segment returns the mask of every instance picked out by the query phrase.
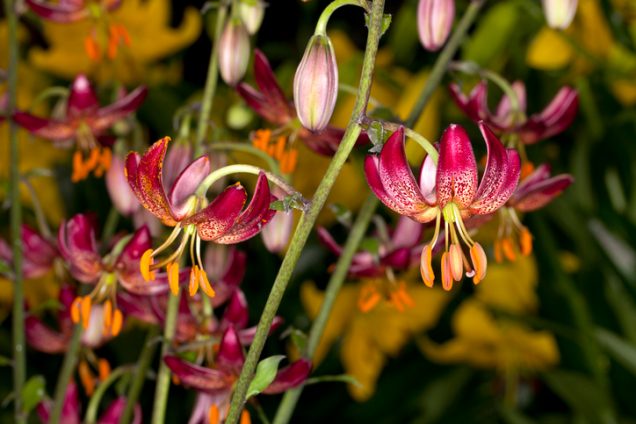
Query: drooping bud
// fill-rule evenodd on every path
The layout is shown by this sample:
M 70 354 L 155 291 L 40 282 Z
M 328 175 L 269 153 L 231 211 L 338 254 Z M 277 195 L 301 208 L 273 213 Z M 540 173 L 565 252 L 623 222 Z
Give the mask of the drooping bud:
M 455 15 L 455 0 L 419 0 L 417 18 L 418 31 L 421 43 L 426 50 L 433 51 L 439 50 L 445 43 L 450 33 Z
M 334 50 L 330 39 L 325 35 L 318 34 L 311 38 L 296 72 L 294 80 L 294 102 L 301 124 L 306 128 L 313 131 L 320 131 L 326 127 L 334 110 L 338 91 L 338 70 Z
M 260 27 L 263 20 L 265 9 L 264 3 L 259 0 L 245 0 L 239 2 L 239 10 L 240 16 L 249 34 L 255 34 Z
M 221 76 L 228 85 L 233 86 L 237 84 L 242 79 L 246 72 L 249 60 L 250 52 L 250 44 L 249 35 L 241 19 L 235 18 L 228 21 L 224 29 L 219 42 L 219 68 Z
M 548 26 L 557 29 L 566 29 L 572 21 L 576 12 L 578 0 L 542 0 L 544 13 Z

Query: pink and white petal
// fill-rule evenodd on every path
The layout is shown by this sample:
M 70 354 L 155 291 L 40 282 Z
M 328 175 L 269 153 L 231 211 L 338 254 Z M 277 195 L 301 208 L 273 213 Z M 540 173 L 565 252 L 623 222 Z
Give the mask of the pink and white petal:
M 463 93 L 459 85 L 454 83 L 449 86 L 451 96 L 457 105 L 467 117 L 474 121 L 478 121 L 484 119 L 488 119 L 490 115 L 487 105 L 487 81 L 480 81 L 471 91 L 469 95 L 467 96 Z
M 518 195 L 522 195 L 524 191 L 532 189 L 534 185 L 542 182 L 550 177 L 551 168 L 549 164 L 544 163 L 539 166 L 529 175 L 521 181 L 513 197 Z
M 163 359 L 166 364 L 170 369 L 179 379 L 183 385 L 200 391 L 213 393 L 222 390 L 226 390 L 232 387 L 233 379 L 233 375 L 219 369 L 214 369 L 203 367 L 187 362 L 176 356 L 166 355 Z
M 412 247 L 418 244 L 421 238 L 424 228 L 422 224 L 407 217 L 400 217 L 391 236 L 391 243 L 393 248 Z
M 225 330 L 220 343 L 217 355 L 217 362 L 219 367 L 223 369 L 227 369 L 233 372 L 239 373 L 244 363 L 245 359 L 243 348 L 236 330 L 230 326 Z
M 188 214 L 189 210 L 188 200 L 193 194 L 201 182 L 206 178 L 210 171 L 210 162 L 208 156 L 202 156 L 189 164 L 176 179 L 170 191 L 169 199 L 172 206 L 173 216 L 178 220 L 182 219 Z
M 425 201 L 430 205 L 434 205 L 436 202 L 436 192 L 435 188 L 437 173 L 437 166 L 431 157 L 428 154 L 421 166 L 419 181 L 420 191 L 424 197 Z
M 477 189 L 478 176 L 477 165 L 470 140 L 464 129 L 460 125 L 452 124 L 443 133 L 440 144 L 436 184 L 437 204 L 441 208 L 451 201 L 456 203 L 460 208 L 464 208 L 471 204 L 475 196 Z
M 34 349 L 44 353 L 55 354 L 63 353 L 66 351 L 69 341 L 68 337 L 51 329 L 35 316 L 27 316 L 25 319 L 25 334 L 27 342 Z
M 94 119 L 90 120 L 90 127 L 96 132 L 101 132 L 111 127 L 114 123 L 136 111 L 141 106 L 147 95 L 147 88 L 144 86 L 140 86 L 115 102 L 105 107 L 98 110 Z
M 276 394 L 284 392 L 300 385 L 305 381 L 311 372 L 312 364 L 310 360 L 302 358 L 279 370 L 274 381 L 262 392 L 266 394 Z
M 501 99 L 497 108 L 496 114 L 493 118 L 503 126 L 508 127 L 512 126 L 511 105 L 511 100 L 508 95 L 504 94 Z M 521 81 L 514 81 L 511 87 L 515 94 L 518 102 L 520 111 L 524 113 L 526 109 L 526 93 L 525 84 Z
M 513 195 L 510 200 L 509 205 L 522 212 L 530 212 L 541 208 L 545 206 L 558 196 L 568 187 L 574 182 L 574 178 L 570 175 L 566 174 L 561 174 L 532 185 L 532 188 L 524 192 L 522 196 Z
M 25 2 L 34 13 L 44 19 L 59 23 L 69 23 L 84 19 L 89 16 L 89 11 L 87 7 L 83 6 L 79 7 L 69 2 L 60 2 L 58 5 L 49 1 L 37 0 L 25 0 Z
M 76 77 L 71 86 L 67 104 L 67 117 L 73 119 L 86 116 L 93 115 L 97 112 L 99 105 L 97 96 L 91 84 L 88 79 L 84 74 L 81 74 Z
M 507 177 L 508 167 L 508 157 L 506 149 L 494 133 L 483 123 L 483 122 L 479 122 L 479 127 L 487 147 L 487 161 L 484 173 L 477 191 L 473 205 L 477 207 L 482 204 L 488 202 L 491 197 L 498 193 L 505 182 Z
M 75 138 L 77 129 L 78 128 L 69 121 L 64 120 L 60 121 L 42 118 L 30 114 L 25 112 L 17 112 L 13 115 L 13 119 L 17 124 L 31 133 L 40 137 L 54 141 L 64 141 Z
M 574 120 L 578 111 L 578 95 L 577 91 L 569 87 L 563 87 L 551 102 L 540 114 L 536 114 L 529 117 L 526 123 L 520 130 L 520 135 L 524 143 L 531 144 L 558 134 L 562 132 L 570 126 Z
M 211 202 L 207 207 L 183 221 L 183 225 L 196 224 L 198 234 L 203 240 L 210 241 L 216 241 L 234 226 L 240 214 L 246 200 L 247 196 L 245 189 L 239 184 L 228 187 Z
M 484 197 L 474 204 L 470 206 L 470 213 L 480 215 L 484 215 L 493 213 L 505 204 L 509 199 L 516 189 L 519 181 L 521 167 L 519 153 L 513 149 L 507 149 L 507 169 L 504 182 L 498 191 L 493 193 L 488 197 Z
M 187 142 L 176 140 L 170 147 L 164 160 L 163 179 L 164 187 L 173 187 L 176 180 L 183 171 L 185 169 L 193 162 L 193 150 L 189 142 Z

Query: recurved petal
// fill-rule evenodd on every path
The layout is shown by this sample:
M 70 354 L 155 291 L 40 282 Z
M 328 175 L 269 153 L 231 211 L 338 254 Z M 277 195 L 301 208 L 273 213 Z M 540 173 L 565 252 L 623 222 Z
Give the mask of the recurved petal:
M 120 396 L 112 402 L 110 404 L 98 420 L 97 424 L 118 424 L 126 406 L 127 400 L 126 396 Z M 141 424 L 142 420 L 142 413 L 141 406 L 137 403 L 134 408 L 133 416 L 131 424 Z
M 61 224 L 58 234 L 58 246 L 63 257 L 69 264 L 71 273 L 77 280 L 87 283 L 92 283 L 101 274 L 101 257 L 97 252 L 97 247 L 95 237 L 94 220 L 86 214 L 78 214 L 65 223 Z
M 58 255 L 58 252 L 55 246 L 43 237 L 37 231 L 26 225 L 22 225 L 21 230 L 21 237 L 25 254 L 25 260 L 23 265 L 25 278 L 36 278 L 44 275 L 52 268 L 53 262 Z M 0 257 L 4 256 L 0 252 Z
M 243 350 L 237 331 L 231 326 L 225 330 L 220 343 L 217 358 L 217 362 L 220 368 L 228 369 L 234 372 L 240 372 L 242 366 L 245 360 Z
M 431 157 L 428 154 L 421 166 L 419 179 L 420 191 L 424 197 L 425 201 L 430 205 L 436 204 L 436 192 L 435 187 L 437 175 L 437 166 Z
M 461 208 L 465 208 L 471 204 L 475 196 L 477 189 L 478 176 L 477 165 L 470 140 L 464 129 L 459 125 L 451 124 L 445 131 L 441 139 L 436 184 L 437 204 L 442 208 L 448 203 L 453 201 Z
M 381 258 L 381 263 L 386 266 L 399 270 L 407 268 L 410 264 L 411 260 L 411 252 L 409 248 L 398 248 L 385 256 Z
M 287 120 L 292 115 L 292 111 L 290 105 L 277 81 L 266 56 L 259 49 L 255 49 L 254 54 L 254 76 L 257 84 L 263 94 L 264 98 L 270 103 L 271 107 L 280 114 L 286 115 Z
M 497 108 L 496 117 L 495 115 L 496 120 L 506 126 L 511 124 L 510 120 L 511 106 L 511 98 L 507 95 L 503 95 Z M 526 108 L 526 93 L 525 84 L 521 81 L 515 81 L 511 86 L 516 96 L 516 98 L 519 104 L 519 108 L 521 112 L 525 112 Z
M 238 331 L 239 339 L 241 344 L 245 346 L 251 344 L 254 338 L 256 332 L 257 326 L 252 326 L 254 327 L 245 328 Z M 275 316 L 270 327 L 269 334 L 270 334 L 280 327 L 284 322 L 283 318 L 279 316 Z
M 524 143 L 531 144 L 558 134 L 562 132 L 570 126 L 575 119 L 578 109 L 578 95 L 577 91 L 570 87 L 563 87 L 551 102 L 540 114 L 536 114 L 529 117 L 526 123 L 520 130 L 520 134 Z
M 318 227 L 316 231 L 317 232 L 318 240 L 330 251 L 335 255 L 340 256 L 342 252 L 342 246 L 339 245 L 331 235 L 327 229 L 323 227 Z
M 227 326 L 231 326 L 238 330 L 245 328 L 247 325 L 249 317 L 248 305 L 245 296 L 241 290 L 237 289 L 233 293 L 223 315 L 222 321 L 222 325 Z
M 274 381 L 262 392 L 266 394 L 276 394 L 281 393 L 298 386 L 306 380 L 311 370 L 312 364 L 308 359 L 303 358 L 292 363 L 288 366 L 279 370 Z
M 56 4 L 49 1 L 37 0 L 25 0 L 25 2 L 33 12 L 44 19 L 59 23 L 65 23 L 74 22 L 88 17 L 89 13 L 88 9 L 80 3 L 70 2 L 60 2 Z
M 62 410 L 60 421 L 65 424 L 81 424 L 80 411 L 80 404 L 76 385 L 71 381 L 67 386 L 65 396 L 63 401 Z M 42 423 L 49 423 L 50 414 L 54 403 L 51 400 L 45 399 L 37 405 L 36 409 L 38 416 Z
M 205 208 L 199 212 L 183 221 L 184 225 L 192 224 L 196 225 L 199 236 L 204 240 L 216 241 L 227 232 L 235 224 L 247 197 L 245 189 L 239 184 L 228 187 L 220 194 Z
M 233 380 L 231 375 L 223 370 L 206 368 L 184 361 L 176 356 L 168 355 L 164 357 L 164 362 L 179 379 L 184 386 L 190 387 L 200 391 L 211 393 L 231 388 Z
M 245 209 L 236 220 L 235 223 L 229 230 L 216 240 L 217 243 L 226 244 L 233 244 L 241 242 L 250 238 L 259 233 L 264 225 L 265 226 L 277 211 L 270 209 L 271 202 L 278 199 L 271 194 L 269 187 L 267 178 L 262 171 L 257 180 L 255 190 L 251 201 Z
M 189 164 L 176 179 L 170 191 L 169 197 L 174 217 L 178 220 L 182 219 L 187 215 L 189 207 L 188 200 L 202 181 L 210 173 L 210 162 L 208 156 L 202 156 Z
M 16 112 L 13 116 L 13 120 L 20 126 L 35 135 L 54 141 L 62 141 L 74 138 L 76 134 L 76 127 L 68 121 L 65 120 L 59 121 L 48 119 L 38 117 L 25 112 Z
M 476 121 L 489 118 L 490 114 L 487 103 L 487 82 L 482 80 L 473 88 L 468 96 L 463 93 L 459 85 L 454 83 L 449 86 L 451 96 L 457 105 L 471 120 Z
M 145 99 L 147 94 L 147 88 L 144 86 L 140 86 L 115 102 L 105 107 L 98 110 L 96 118 L 91 121 L 91 127 L 96 131 L 102 131 L 111 127 L 114 123 L 132 113 L 139 108 Z
M 84 74 L 81 74 L 76 77 L 71 86 L 67 106 L 67 115 L 69 118 L 73 118 L 95 114 L 100 106 L 95 92 L 88 79 Z
M 69 342 L 69 338 L 47 327 L 41 320 L 34 316 L 29 316 L 25 318 L 25 333 L 28 344 L 33 348 L 44 353 L 57 354 L 65 352 Z
M 528 186 L 522 191 L 518 190 L 509 200 L 509 205 L 522 212 L 530 212 L 541 208 L 545 206 L 561 193 L 574 182 L 574 178 L 568 174 L 562 174 L 544 180 Z
M 518 152 L 513 149 L 506 149 L 507 157 L 507 168 L 504 177 L 504 181 L 498 191 L 490 193 L 488 196 L 481 198 L 470 207 L 470 212 L 479 215 L 486 215 L 495 211 L 505 204 L 516 189 L 519 181 L 520 173 L 520 158 Z
M 483 122 L 479 122 L 479 127 L 487 147 L 487 160 L 486 167 L 476 194 L 476 198 L 473 207 L 478 208 L 489 202 L 492 197 L 499 192 L 506 181 L 509 170 L 509 165 L 507 151 L 501 142 L 493 132 Z
M 407 217 L 400 217 L 391 236 L 391 241 L 394 248 L 399 248 L 404 247 L 409 248 L 417 245 L 420 241 L 424 227 L 423 225 Z
M 249 107 L 267 121 L 279 125 L 284 125 L 290 118 L 284 114 L 280 114 L 269 102 L 269 100 L 263 94 L 247 83 L 241 82 L 236 87 L 238 94 L 242 97 Z

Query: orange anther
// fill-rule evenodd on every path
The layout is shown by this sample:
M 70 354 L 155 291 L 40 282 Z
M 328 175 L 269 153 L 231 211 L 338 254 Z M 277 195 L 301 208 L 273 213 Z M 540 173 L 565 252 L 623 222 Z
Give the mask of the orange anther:
M 189 279 L 189 294 L 192 298 L 197 292 L 199 287 L 199 277 L 198 273 L 199 273 L 197 264 L 196 266 L 195 264 L 191 269 Z
M 83 165 L 86 172 L 90 172 L 92 170 L 97 166 L 100 156 L 101 153 L 99 148 L 95 147 L 93 148 L 92 148 L 86 161 Z
M 111 58 L 111 60 L 115 58 L 117 54 L 119 41 L 119 37 L 117 35 L 113 36 L 112 32 L 108 39 L 107 51 L 107 55 L 110 60 Z
M 443 252 L 441 260 L 441 274 L 442 286 L 444 290 L 449 291 L 452 289 L 452 281 L 453 283 L 452 276 L 450 266 L 450 261 L 448 252 Z
M 105 359 L 102 358 L 98 360 L 98 364 L 99 380 L 102 381 L 106 380 L 109 376 L 111 372 L 111 368 L 109 362 Z
M 297 165 L 298 155 L 298 149 L 289 149 L 283 156 L 281 163 L 281 172 L 285 174 L 289 174 L 293 173 Z
M 426 245 L 423 250 L 421 255 L 420 266 L 420 270 L 422 279 L 424 283 L 427 287 L 433 287 L 435 276 L 432 267 L 432 249 L 431 245 Z
M 103 313 L 103 319 L 104 333 L 108 332 L 112 325 L 112 303 L 110 299 L 109 299 L 104 302 Z
M 389 294 L 390 298 L 389 301 L 391 305 L 395 307 L 399 312 L 403 312 L 405 309 L 400 298 L 394 292 Z
M 73 173 L 71 177 L 71 181 L 75 183 L 85 178 L 86 177 L 84 169 L 83 160 L 81 151 L 76 150 L 73 155 L 73 159 L 72 163 L 73 165 Z
M 76 297 L 73 301 L 70 308 L 71 320 L 76 324 L 80 322 L 80 305 L 82 298 L 80 297 Z
M 171 262 L 166 267 L 170 289 L 173 295 L 177 296 L 179 292 L 179 265 L 175 262 Z
M 150 269 L 153 262 L 152 256 L 154 250 L 151 249 L 147 249 L 143 254 L 140 260 L 140 271 L 144 280 L 147 282 L 155 279 L 155 273 Z
M 243 410 L 241 414 L 240 423 L 241 424 L 251 424 L 251 418 L 249 413 L 247 410 Z
M 395 291 L 395 293 L 407 307 L 414 307 L 415 303 L 411 296 L 409 295 L 407 289 L 406 291 L 406 286 L 403 282 L 399 284 L 399 288 Z
M 502 244 L 500 239 L 496 239 L 494 243 L 494 254 L 495 260 L 498 264 L 499 263 L 503 262 Z
M 87 36 L 84 41 L 85 50 L 90 60 L 95 61 L 99 61 L 101 57 L 100 50 L 99 46 L 93 36 Z
M 78 372 L 82 385 L 84 388 L 86 395 L 90 397 L 94 393 L 95 387 L 95 379 L 93 373 L 92 373 L 88 364 L 86 361 L 82 360 L 78 366 Z
M 463 262 L 463 254 L 461 248 L 458 244 L 453 243 L 450 247 L 449 252 L 449 266 L 453 280 L 457 281 L 461 281 L 463 277 L 463 269 L 464 271 Z
M 473 282 L 475 285 L 482 281 L 486 274 L 487 268 L 487 257 L 484 250 L 479 243 L 475 243 L 470 249 L 470 254 L 475 273 L 473 277 Z
M 81 311 L 82 325 L 84 329 L 87 329 L 90 321 L 90 318 L 92 303 L 90 296 L 86 296 L 82 298 L 81 303 Z
M 286 137 L 282 136 L 279 136 L 276 141 L 275 145 L 275 149 L 273 153 L 273 157 L 278 160 L 280 160 L 283 156 L 285 148 L 286 142 Z
M 209 281 L 207 275 L 204 270 L 199 270 L 198 273 L 199 274 L 200 286 L 201 288 L 207 296 L 211 298 L 215 297 L 216 294 Z
M 358 309 L 362 312 L 366 313 L 372 310 L 378 304 L 381 299 L 381 296 L 373 285 L 367 284 L 361 288 L 357 303 Z
M 123 316 L 122 312 L 118 309 L 115 309 L 113 313 L 111 332 L 112 336 L 115 337 L 120 333 L 123 325 Z
M 209 409 L 208 414 L 208 418 L 209 424 L 219 424 L 220 422 L 220 414 L 219 409 L 216 404 L 213 404 Z
M 516 255 L 514 246 L 513 242 L 511 238 L 504 238 L 501 242 L 502 250 L 504 254 L 505 257 L 510 261 L 515 261 L 516 259 Z
M 534 164 L 531 162 L 524 162 L 521 167 L 520 178 L 520 180 L 523 180 L 527 177 L 534 172 L 535 168 Z
M 253 146 L 261 150 L 266 150 L 268 144 L 271 137 L 271 130 L 267 129 L 259 129 L 254 132 L 253 139 Z
M 126 28 L 122 25 L 118 25 L 118 32 L 121 40 L 123 40 L 125 45 L 130 46 L 131 42 L 131 39 L 129 33 Z
M 528 229 L 524 227 L 520 233 L 519 240 L 520 244 L 521 252 L 524 256 L 529 256 L 533 249 L 533 244 L 532 235 Z

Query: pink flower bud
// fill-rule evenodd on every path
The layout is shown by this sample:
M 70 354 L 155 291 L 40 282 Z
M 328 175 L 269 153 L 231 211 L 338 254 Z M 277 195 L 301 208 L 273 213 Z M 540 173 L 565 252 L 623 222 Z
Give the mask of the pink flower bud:
M 542 0 L 545 17 L 549 27 L 557 29 L 566 29 L 572 21 L 576 12 L 578 0 Z
M 278 211 L 270 221 L 263 228 L 261 233 L 265 246 L 270 253 L 280 253 L 284 251 L 288 244 L 293 227 L 294 219 L 293 212 Z M 273 189 L 273 194 L 279 198 L 283 198 L 286 194 L 277 187 Z
M 113 155 L 110 167 L 106 173 L 105 179 L 107 190 L 115 208 L 124 216 L 128 216 L 138 210 L 141 206 L 135 195 L 130 188 L 126 178 L 124 170 L 125 166 L 123 159 L 116 155 Z
M 239 4 L 239 10 L 241 18 L 248 32 L 253 35 L 257 32 L 260 27 L 263 20 L 265 10 L 265 6 L 263 2 L 257 0 L 253 3 L 246 1 L 241 1 Z
M 421 43 L 426 50 L 433 51 L 439 50 L 445 43 L 450 33 L 455 15 L 455 0 L 420 0 L 418 6 L 418 30 Z
M 333 47 L 329 38 L 324 35 L 314 35 L 310 40 L 303 57 L 296 71 L 294 82 L 294 102 L 300 121 L 305 128 L 314 131 L 319 131 L 327 127 L 335 106 L 338 90 L 338 70 Z
M 227 23 L 224 29 L 219 42 L 219 67 L 221 76 L 228 85 L 233 86 L 237 84 L 242 79 L 246 72 L 249 61 L 250 53 L 250 44 L 249 35 L 241 19 L 230 19 Z

